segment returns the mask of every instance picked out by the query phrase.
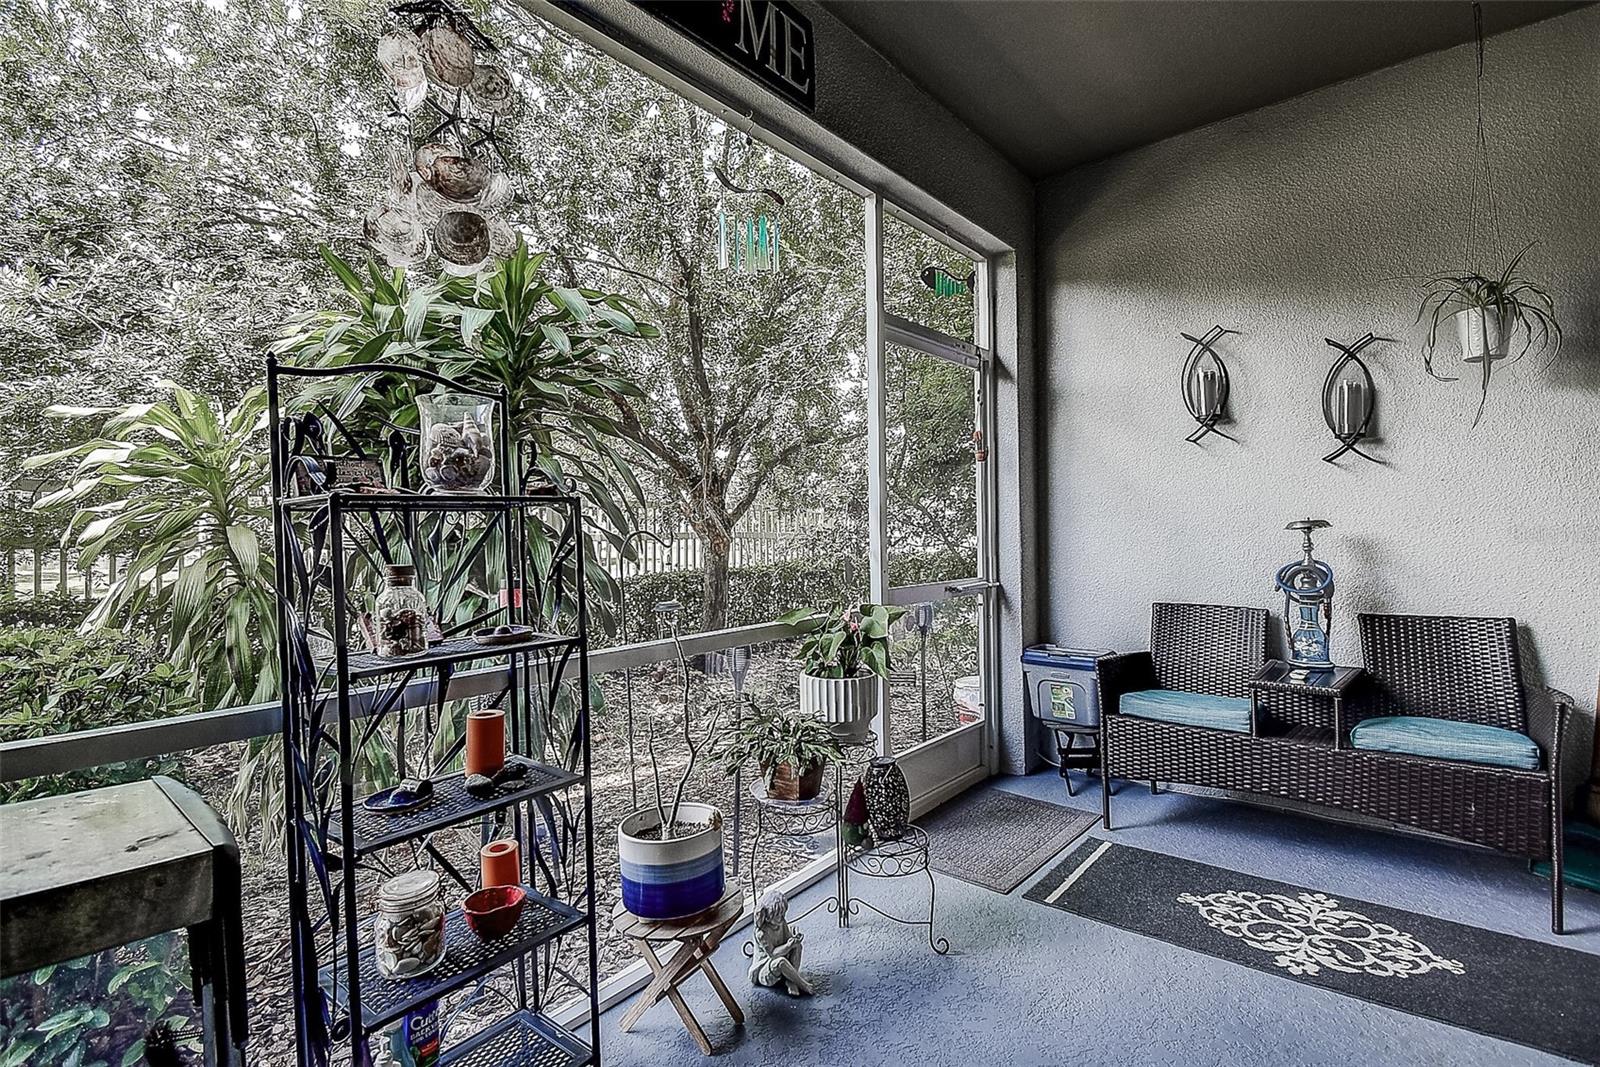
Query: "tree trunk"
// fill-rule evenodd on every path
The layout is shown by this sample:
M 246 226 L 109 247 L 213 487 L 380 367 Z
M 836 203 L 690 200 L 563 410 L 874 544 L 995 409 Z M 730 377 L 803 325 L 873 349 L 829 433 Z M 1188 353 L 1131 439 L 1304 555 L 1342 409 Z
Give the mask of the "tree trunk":
M 702 537 L 703 552 L 702 579 L 703 600 L 702 629 L 707 631 L 722 629 L 727 626 L 731 542 L 726 537 L 716 537 L 709 539 Z

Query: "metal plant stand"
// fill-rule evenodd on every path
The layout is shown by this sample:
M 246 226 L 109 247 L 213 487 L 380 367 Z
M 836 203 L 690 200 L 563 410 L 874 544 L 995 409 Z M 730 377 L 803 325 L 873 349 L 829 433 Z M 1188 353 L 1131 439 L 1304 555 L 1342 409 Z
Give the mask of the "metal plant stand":
M 833 829 L 837 857 L 834 892 L 788 920 L 793 924 L 822 909 L 837 916 L 839 928 L 846 928 L 862 906 L 901 924 L 927 927 L 930 947 L 941 956 L 949 951 L 948 940 L 932 935 L 936 890 L 928 859 L 928 840 L 924 831 L 912 825 L 901 839 L 876 845 L 848 846 L 844 839 L 843 810 L 848 801 L 847 782 L 852 783 L 877 751 L 877 737 L 870 732 L 862 741 L 843 744 L 844 757 L 834 762 L 833 786 L 809 801 L 786 801 L 768 797 L 759 779 L 749 789 L 756 806 L 755 832 L 752 836 L 748 869 L 751 902 L 759 901 L 759 857 L 763 838 L 807 840 Z M 907 920 L 887 913 L 850 893 L 851 873 L 873 878 L 903 877 L 925 872 L 931 885 L 928 920 Z M 743 948 L 748 958 L 755 948 L 748 940 Z
M 859 907 L 865 907 L 883 917 L 903 925 L 926 927 L 930 948 L 940 956 L 949 952 L 949 942 L 943 937 L 934 937 L 934 924 L 936 901 L 936 885 L 929 862 L 929 843 L 925 831 L 913 823 L 900 838 L 848 850 L 840 866 L 842 911 L 846 915 L 857 914 Z M 865 900 L 850 895 L 849 877 L 852 872 L 870 878 L 902 878 L 924 873 L 929 883 L 928 919 L 908 919 L 888 913 Z
M 321 368 L 283 366 L 268 358 L 288 850 L 287 869 L 299 1067 L 370 1063 L 381 1034 L 412 1012 L 437 1002 L 444 1044 L 438 1067 L 539 1064 L 548 1067 L 600 1062 L 588 654 L 580 501 L 563 486 L 546 484 L 521 492 L 503 388 L 490 393 L 416 367 L 374 363 Z M 418 466 L 404 432 L 354 398 L 437 388 L 498 401 L 495 478 L 485 494 L 426 494 L 406 488 Z M 372 939 L 373 891 L 386 877 L 419 866 L 433 867 L 445 882 L 444 958 L 426 975 L 394 979 L 379 972 Z M 387 658 L 363 649 L 361 611 L 384 566 L 410 564 L 442 631 L 420 653 Z M 477 886 L 475 846 L 493 835 L 520 843 L 528 902 L 512 930 L 489 941 L 474 935 L 456 904 Z M 470 668 L 471 692 L 505 714 L 506 762 L 521 772 L 469 794 L 459 762 L 466 742 L 461 708 L 447 698 L 453 678 Z M 397 778 L 427 779 L 432 796 L 419 808 L 391 812 L 369 809 L 362 794 L 385 759 Z M 548 1013 L 555 1000 L 574 994 L 587 998 L 590 1016 L 579 1032 L 560 1025 Z M 471 1004 L 477 1033 L 453 1042 L 451 1023 Z M 474 635 L 501 626 L 519 628 L 481 643 Z M 329 385 L 343 388 L 348 399 L 334 411 Z

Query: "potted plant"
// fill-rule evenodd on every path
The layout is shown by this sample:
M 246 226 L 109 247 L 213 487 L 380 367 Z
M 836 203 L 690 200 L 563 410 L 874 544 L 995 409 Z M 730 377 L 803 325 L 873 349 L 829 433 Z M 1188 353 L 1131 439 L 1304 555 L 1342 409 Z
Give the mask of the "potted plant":
M 786 614 L 779 621 L 798 627 L 805 637 L 800 647 L 801 673 L 799 692 L 799 711 L 828 725 L 838 740 L 849 743 L 862 742 L 879 711 L 879 679 L 888 677 L 890 660 L 889 627 L 905 613 L 904 608 L 862 603 L 853 608 L 828 610 L 809 605 Z
M 829 727 L 808 715 L 780 712 L 752 716 L 739 725 L 730 741 L 722 750 L 721 755 L 726 770 L 731 776 L 743 763 L 752 762 L 758 765 L 768 797 L 781 800 L 804 801 L 814 799 L 820 792 L 825 769 L 830 761 L 842 757 L 842 750 Z
M 1434 367 L 1434 356 L 1441 328 L 1447 320 L 1453 321 L 1460 345 L 1462 362 L 1480 366 L 1481 396 L 1473 426 L 1481 419 L 1494 363 L 1510 358 L 1518 358 L 1534 348 L 1559 353 L 1563 330 L 1555 318 L 1553 302 L 1547 291 L 1518 271 L 1531 244 L 1523 247 L 1498 274 L 1491 276 L 1475 272 L 1435 274 L 1427 280 L 1417 320 L 1429 319 L 1429 331 L 1424 353 L 1426 371 L 1437 380 L 1454 382 L 1458 378 L 1441 375 Z M 1511 352 L 1520 331 L 1522 338 L 1520 350 L 1512 357 Z
M 624 907 L 642 918 L 661 920 L 684 918 L 716 905 L 726 889 L 721 811 L 713 805 L 687 802 L 682 798 L 699 756 L 714 737 L 722 708 L 712 707 L 702 730 L 697 733 L 692 712 L 689 665 L 677 633 L 678 603 L 673 601 L 656 605 L 656 613 L 669 627 L 677 651 L 683 680 L 683 739 L 688 758 L 671 791 L 671 802 L 667 802 L 654 723 L 648 720 L 647 745 L 654 785 L 654 804 L 634 811 L 619 824 L 617 836 Z

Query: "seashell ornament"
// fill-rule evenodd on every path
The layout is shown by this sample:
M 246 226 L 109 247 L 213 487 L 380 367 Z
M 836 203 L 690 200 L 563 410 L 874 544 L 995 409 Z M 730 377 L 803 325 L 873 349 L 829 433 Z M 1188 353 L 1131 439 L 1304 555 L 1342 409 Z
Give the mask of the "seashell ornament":
M 434 228 L 434 244 L 447 272 L 463 275 L 475 273 L 483 267 L 490 253 L 490 232 L 488 222 L 477 211 L 455 210 L 443 214 Z
M 476 75 L 475 55 L 471 42 L 448 26 L 438 25 L 424 31 L 421 37 L 422 53 L 427 74 L 434 81 L 456 88 L 464 88 L 471 85 Z

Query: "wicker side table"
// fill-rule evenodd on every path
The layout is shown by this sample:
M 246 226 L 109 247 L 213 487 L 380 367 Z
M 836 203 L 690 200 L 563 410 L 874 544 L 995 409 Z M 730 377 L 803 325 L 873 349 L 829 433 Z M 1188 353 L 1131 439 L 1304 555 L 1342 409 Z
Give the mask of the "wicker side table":
M 1344 701 L 1364 674 L 1361 666 L 1306 667 L 1281 660 L 1268 660 L 1249 683 L 1252 703 L 1251 734 L 1257 737 L 1260 727 L 1263 694 L 1283 694 L 1296 701 L 1322 701 L 1331 703 L 1332 748 L 1341 749 L 1347 746 L 1347 736 L 1343 714 Z M 1315 727 L 1301 727 L 1311 731 Z

